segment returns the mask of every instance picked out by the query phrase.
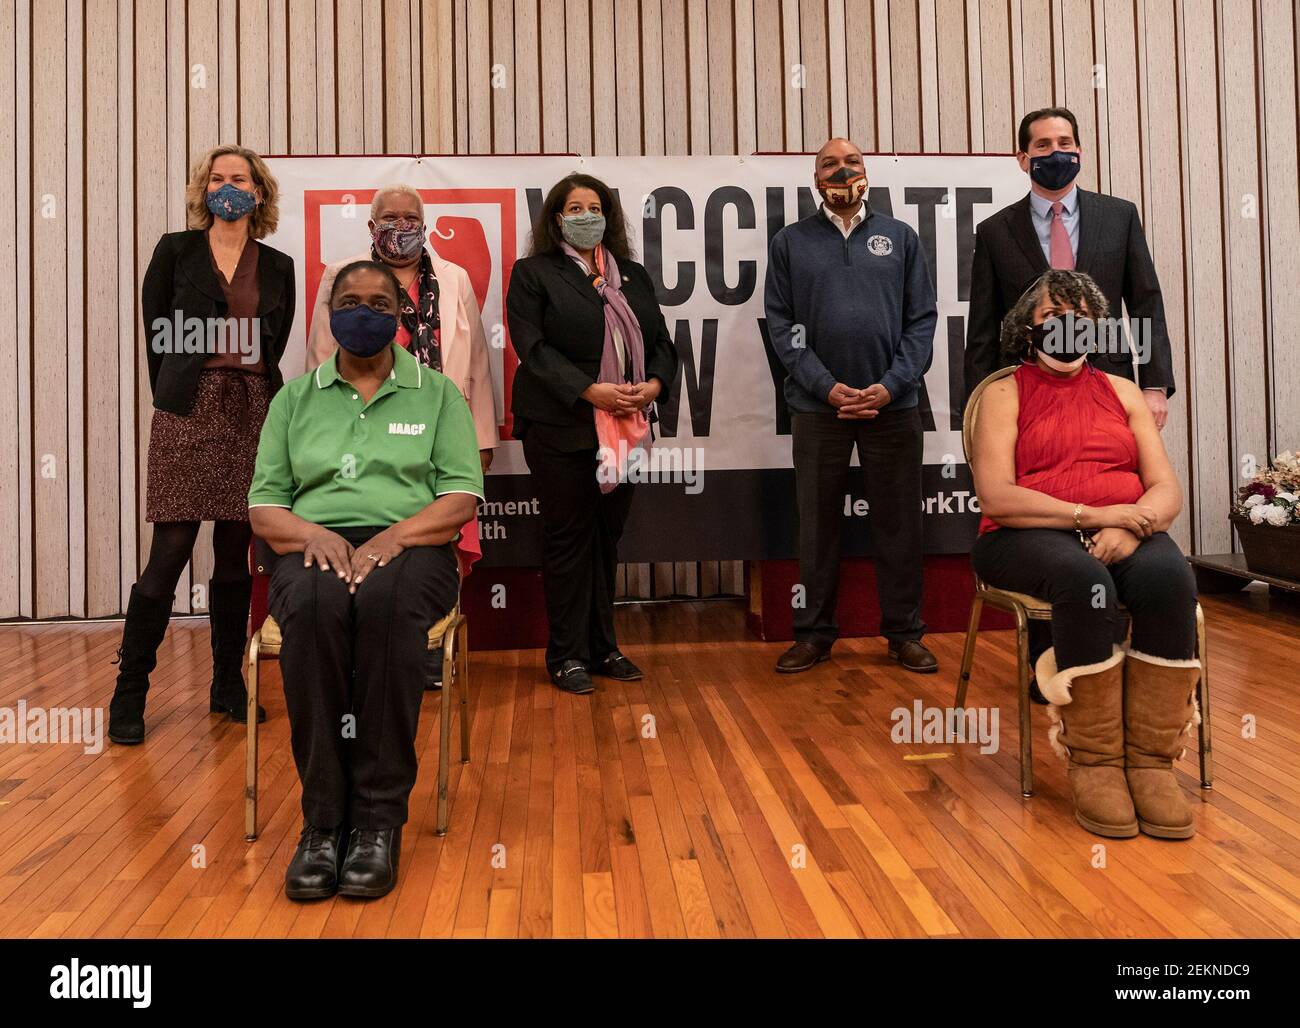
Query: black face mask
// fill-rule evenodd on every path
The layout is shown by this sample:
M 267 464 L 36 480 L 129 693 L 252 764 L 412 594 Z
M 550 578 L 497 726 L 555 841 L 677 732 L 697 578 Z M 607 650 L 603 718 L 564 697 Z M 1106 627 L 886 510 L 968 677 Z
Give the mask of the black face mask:
M 1029 338 L 1033 350 L 1064 364 L 1071 364 L 1097 351 L 1101 338 L 1101 325 L 1094 319 L 1068 312 L 1062 316 L 1050 318 L 1039 325 L 1030 326 L 1028 330 Z
M 1072 182 L 1080 171 L 1080 153 L 1073 151 L 1055 151 L 1049 155 L 1032 157 L 1029 162 L 1029 173 L 1032 180 L 1045 189 L 1052 191 L 1063 189 Z

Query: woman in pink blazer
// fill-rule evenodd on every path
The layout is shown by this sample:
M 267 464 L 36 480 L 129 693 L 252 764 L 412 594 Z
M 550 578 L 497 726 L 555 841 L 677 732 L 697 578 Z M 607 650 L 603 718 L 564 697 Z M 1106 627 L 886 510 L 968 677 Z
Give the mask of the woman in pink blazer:
M 444 260 L 424 245 L 428 237 L 421 198 L 413 186 L 397 185 L 382 188 L 372 200 L 370 225 L 372 248 L 326 267 L 320 282 L 307 341 L 306 371 L 310 371 L 331 357 L 338 346 L 330 331 L 329 295 L 338 271 L 356 260 L 378 260 L 392 268 L 404 290 L 397 340 L 426 365 L 443 373 L 457 385 L 469 405 L 477 433 L 483 471 L 488 471 L 498 439 L 488 351 L 479 308 L 469 275 L 463 268 Z M 472 547 L 477 552 L 477 538 Z

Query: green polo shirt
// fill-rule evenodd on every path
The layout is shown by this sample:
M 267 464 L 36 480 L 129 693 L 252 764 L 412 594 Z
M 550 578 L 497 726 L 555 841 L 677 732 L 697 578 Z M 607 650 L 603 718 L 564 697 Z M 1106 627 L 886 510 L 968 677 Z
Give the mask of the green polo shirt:
M 466 402 L 452 380 L 423 366 L 403 348 L 393 344 L 393 371 L 368 403 L 338 374 L 337 352 L 314 371 L 287 382 L 272 400 L 262 429 L 248 506 L 284 506 L 311 523 L 335 527 L 386 526 L 413 516 L 443 494 L 462 492 L 483 499 L 483 480 L 475 428 Z

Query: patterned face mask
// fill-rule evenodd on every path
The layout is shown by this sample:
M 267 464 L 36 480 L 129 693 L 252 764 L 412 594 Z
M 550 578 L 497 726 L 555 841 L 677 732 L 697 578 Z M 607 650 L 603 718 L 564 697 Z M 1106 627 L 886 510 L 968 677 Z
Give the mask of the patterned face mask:
M 864 171 L 853 169 L 847 166 L 842 166 L 824 179 L 818 179 L 816 186 L 824 201 L 833 207 L 847 207 L 857 202 L 865 194 L 867 187 L 867 179 Z
M 377 222 L 372 231 L 372 238 L 376 252 L 385 260 L 407 263 L 419 254 L 424 244 L 424 224 L 414 219 L 396 219 Z
M 258 201 L 253 192 L 241 189 L 230 183 L 225 183 L 219 189 L 210 191 L 206 195 L 205 200 L 208 210 L 217 217 L 228 222 L 237 221 L 249 214 L 256 208 Z

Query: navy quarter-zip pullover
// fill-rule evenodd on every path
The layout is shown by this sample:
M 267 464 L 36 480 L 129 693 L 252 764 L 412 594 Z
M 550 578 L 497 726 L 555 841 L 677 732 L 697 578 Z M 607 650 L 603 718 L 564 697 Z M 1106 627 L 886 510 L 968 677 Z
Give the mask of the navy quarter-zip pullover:
M 779 231 L 771 243 L 765 288 L 765 307 L 770 339 L 788 374 L 783 391 L 790 409 L 801 413 L 834 412 L 826 397 L 837 381 L 859 390 L 880 382 L 893 398 L 886 409 L 905 409 L 917 405 L 919 383 L 931 363 L 937 312 L 935 293 L 917 233 L 903 222 L 868 209 L 866 218 L 846 238 L 821 209 Z

